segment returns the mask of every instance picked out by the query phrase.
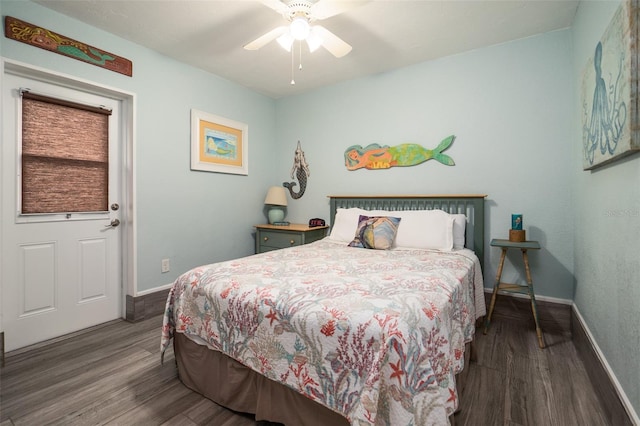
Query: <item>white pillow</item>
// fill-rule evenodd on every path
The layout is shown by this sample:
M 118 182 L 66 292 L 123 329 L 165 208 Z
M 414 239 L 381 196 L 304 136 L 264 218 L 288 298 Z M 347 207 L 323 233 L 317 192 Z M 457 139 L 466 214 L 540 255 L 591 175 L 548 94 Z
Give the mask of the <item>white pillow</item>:
M 466 223 L 467 219 L 464 214 L 452 214 L 454 219 L 453 230 L 453 249 L 457 250 L 465 248 L 466 230 Z
M 359 217 L 361 214 L 365 215 L 368 213 L 364 210 L 359 208 L 337 208 L 334 220 L 330 234 L 329 239 L 335 241 L 349 243 L 354 239 L 355 234 L 359 221 Z
M 393 248 L 403 248 L 434 249 L 445 251 L 450 251 L 453 247 L 453 216 L 443 210 L 435 209 L 430 210 L 405 210 L 395 211 L 377 210 L 365 212 L 372 216 L 391 216 L 401 218 Z
M 464 248 L 466 218 L 463 214 L 457 215 L 452 215 L 442 210 L 437 209 L 431 210 L 402 210 L 398 211 L 378 210 L 366 210 L 358 208 L 337 208 L 334 223 L 329 238 L 334 241 L 350 243 L 353 239 L 359 222 L 360 215 L 373 216 L 391 216 L 401 218 L 393 248 L 404 248 L 435 249 L 443 251 L 449 251 L 453 249 Z
M 407 210 L 409 211 L 394 212 L 393 215 L 401 218 L 396 237 L 395 242 L 396 247 L 407 248 L 432 249 L 447 251 L 453 250 L 453 224 L 454 220 L 452 216 L 441 210 Z

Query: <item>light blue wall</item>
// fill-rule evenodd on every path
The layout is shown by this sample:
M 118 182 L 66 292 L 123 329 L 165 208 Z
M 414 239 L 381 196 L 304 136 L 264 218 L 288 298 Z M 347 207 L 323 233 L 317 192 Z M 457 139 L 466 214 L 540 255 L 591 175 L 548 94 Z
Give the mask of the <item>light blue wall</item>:
M 478 50 L 344 83 L 303 95 L 279 100 L 277 104 L 277 150 L 285 161 L 278 169 L 280 181 L 288 180 L 296 142 L 300 140 L 311 170 L 307 191 L 301 199 L 289 202 L 289 220 L 303 222 L 312 217 L 328 217 L 328 194 L 487 194 L 487 238 L 507 238 L 512 213 L 523 213 L 527 238 L 541 241 L 543 250 L 529 254 L 537 294 L 560 299 L 572 299 L 574 293 L 570 182 L 573 150 L 573 86 L 571 70 L 571 37 L 568 29 Z M 451 133 L 458 137 L 446 153 L 457 162 L 453 168 L 431 161 L 417 166 L 374 171 L 366 170 L 346 171 L 343 158 L 344 150 L 351 145 L 417 143 L 431 149 Z M 486 244 L 485 286 L 493 286 L 500 252 Z M 509 264 L 502 277 L 507 281 L 524 283 L 524 276 Z M 521 269 L 522 260 L 519 252 L 510 252 L 509 259 Z M 308 67 L 303 73 L 313 73 Z M 302 74 L 296 79 L 303 82 Z
M 602 2 L 581 2 L 573 27 L 574 62 L 572 72 L 575 95 L 574 101 L 575 125 L 572 152 L 574 163 L 572 178 L 572 186 L 574 194 L 574 231 L 576 287 L 575 304 L 637 413 L 640 413 L 640 312 L 640 293 L 640 156 L 633 157 L 592 172 L 582 171 L 582 153 L 580 112 L 581 106 L 579 86 L 585 66 L 620 3 L 616 1 Z
M 290 202 L 288 219 L 304 223 L 310 217 L 328 217 L 327 194 L 430 193 L 488 193 L 487 237 L 506 237 L 512 213 L 523 213 L 528 237 L 542 242 L 543 250 L 530 254 L 535 283 L 539 294 L 570 300 L 573 295 L 571 232 L 563 220 L 570 206 L 569 175 L 571 124 L 570 32 L 560 31 L 471 52 L 329 87 L 306 95 L 273 101 L 199 70 L 187 66 L 29 2 L 4 2 L 2 12 L 38 24 L 134 60 L 133 79 L 3 38 L 1 46 L 4 56 L 137 93 L 137 152 L 138 290 L 147 290 L 170 282 L 179 273 L 195 265 L 252 253 L 251 224 L 264 221 L 260 205 L 267 186 L 288 180 L 296 142 L 300 139 L 312 172 L 305 197 Z M 192 107 L 250 124 L 250 172 L 248 177 L 189 171 L 189 112 Z M 432 161 L 420 166 L 379 171 L 346 171 L 343 161 L 344 148 L 354 144 L 415 142 L 431 148 L 450 133 L 458 138 L 447 152 L 457 163 L 451 168 Z M 486 285 L 492 285 L 498 258 L 497 250 L 487 248 Z M 164 256 L 172 259 L 172 273 L 160 275 L 159 264 Z M 508 265 L 503 276 L 508 280 L 522 281 L 521 273 Z M 518 255 L 509 259 L 519 265 Z
M 143 291 L 171 283 L 180 273 L 198 265 L 252 254 L 254 250 L 253 224 L 264 222 L 263 203 L 269 181 L 275 173 L 271 164 L 275 158 L 272 148 L 275 142 L 275 101 L 201 70 L 179 63 L 152 51 L 27 1 L 2 1 L 2 14 L 24 20 L 132 60 L 134 73 L 132 78 L 2 37 L 0 43 L 1 53 L 5 57 L 131 92 L 136 93 L 136 137 L 137 251 L 137 291 Z M 190 112 L 193 108 L 249 124 L 249 176 L 242 176 L 190 171 Z M 171 258 L 171 272 L 161 275 L 162 258 Z
M 640 185 L 640 159 L 635 157 L 591 173 L 581 170 L 578 84 L 585 64 L 619 2 L 581 2 L 573 28 L 474 51 L 332 86 L 299 96 L 274 101 L 218 77 L 174 61 L 149 50 L 26 1 L 1 1 L 1 13 L 35 23 L 133 60 L 135 77 L 131 78 L 4 38 L 0 39 L 0 53 L 5 57 L 136 93 L 138 292 L 168 284 L 181 272 L 200 264 L 247 255 L 253 252 L 252 225 L 264 221 L 262 202 L 267 186 L 289 180 L 296 142 L 300 139 L 312 172 L 304 198 L 289 201 L 288 220 L 305 223 L 310 217 L 328 217 L 328 194 L 400 194 L 487 193 L 487 238 L 506 238 L 511 213 L 523 213 L 528 237 L 542 242 L 543 250 L 530 254 L 535 287 L 541 296 L 574 300 L 636 411 L 640 411 L 640 360 L 636 355 L 640 350 L 640 323 L 636 301 L 640 300 Z M 189 171 L 189 120 L 191 107 L 249 124 L 249 177 Z M 418 166 L 380 171 L 346 171 L 342 153 L 349 145 L 416 143 L 432 148 L 449 133 L 458 137 L 447 153 L 457 162 L 451 168 L 432 161 Z M 498 251 L 487 246 L 485 284 L 491 287 L 498 260 Z M 504 272 L 505 280 L 522 281 L 522 274 L 509 265 Z M 172 258 L 172 272 L 160 275 L 160 259 Z M 518 255 L 509 258 L 519 266 Z

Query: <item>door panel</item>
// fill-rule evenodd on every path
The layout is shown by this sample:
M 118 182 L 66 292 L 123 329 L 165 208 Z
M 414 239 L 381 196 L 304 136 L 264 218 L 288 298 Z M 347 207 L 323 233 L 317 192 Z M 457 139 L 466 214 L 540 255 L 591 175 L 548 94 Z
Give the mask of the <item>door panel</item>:
M 18 266 L 20 273 L 18 283 L 21 300 L 20 306 L 21 308 L 18 312 L 19 317 L 24 317 L 41 313 L 55 309 L 55 295 L 57 294 L 56 287 L 55 261 L 56 245 L 53 243 L 37 243 L 39 244 L 19 245 L 18 248 L 20 259 Z
M 79 287 L 79 298 L 78 303 L 83 303 L 92 301 L 102 297 L 106 297 L 108 293 L 107 288 L 107 273 L 105 266 L 108 260 L 106 256 L 106 239 L 102 238 L 79 241 L 78 245 L 80 258 L 79 261 L 80 268 Z
M 2 253 L 1 260 L 2 294 L 2 326 L 5 333 L 5 351 L 12 350 L 121 317 L 122 285 L 122 228 L 109 226 L 113 219 L 122 220 L 120 210 L 101 213 L 48 214 L 28 216 L 19 214 L 20 168 L 21 103 L 18 88 L 29 88 L 32 92 L 90 105 L 103 105 L 114 110 L 109 119 L 109 205 L 123 202 L 120 198 L 122 169 L 120 104 L 117 100 L 11 74 L 4 74 L 2 89 L 3 114 L 2 121 Z

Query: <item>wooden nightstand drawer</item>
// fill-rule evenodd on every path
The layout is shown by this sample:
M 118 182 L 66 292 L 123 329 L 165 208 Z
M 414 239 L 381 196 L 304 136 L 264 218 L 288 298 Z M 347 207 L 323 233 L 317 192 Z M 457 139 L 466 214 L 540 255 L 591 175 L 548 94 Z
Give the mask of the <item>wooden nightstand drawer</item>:
M 274 231 L 263 230 L 260 234 L 260 239 L 259 243 L 261 247 L 276 249 L 285 248 L 293 246 L 302 244 L 302 236 L 297 233 L 282 232 Z
M 325 237 L 327 232 L 328 226 L 312 228 L 303 224 L 291 224 L 287 226 L 277 226 L 264 224 L 266 225 L 256 225 L 256 253 L 262 253 L 268 251 L 302 245 L 316 241 Z

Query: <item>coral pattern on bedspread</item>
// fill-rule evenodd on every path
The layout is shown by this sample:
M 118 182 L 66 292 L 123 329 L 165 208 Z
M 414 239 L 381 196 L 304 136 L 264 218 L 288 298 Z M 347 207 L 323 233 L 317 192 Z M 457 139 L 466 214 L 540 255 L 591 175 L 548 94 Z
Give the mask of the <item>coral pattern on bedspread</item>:
M 346 417 L 352 425 L 426 425 L 443 424 L 459 405 L 454 377 L 464 366 L 464 343 L 472 340 L 475 331 L 474 278 L 477 258 L 468 250 L 445 252 L 422 250 L 368 250 L 349 247 L 325 239 L 314 243 L 196 268 L 178 278 L 170 292 L 164 318 L 161 347 L 164 353 L 175 332 L 184 333 L 193 340 L 229 356 L 272 380 L 282 383 Z

